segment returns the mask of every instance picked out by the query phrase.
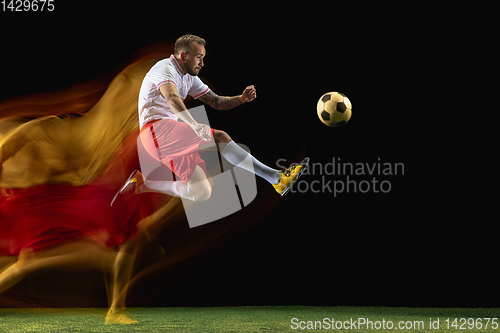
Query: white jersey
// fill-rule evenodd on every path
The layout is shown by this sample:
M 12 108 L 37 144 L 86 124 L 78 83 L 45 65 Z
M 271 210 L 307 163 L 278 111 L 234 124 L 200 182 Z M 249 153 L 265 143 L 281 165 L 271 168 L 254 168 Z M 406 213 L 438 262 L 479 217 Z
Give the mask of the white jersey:
M 144 79 L 140 91 L 138 104 L 140 129 L 146 124 L 154 120 L 165 119 L 167 118 L 177 120 L 178 118 L 170 109 L 159 89 L 164 84 L 175 84 L 179 95 L 184 101 L 188 95 L 196 99 L 204 95 L 210 90 L 208 86 L 202 82 L 198 76 L 193 76 L 184 72 L 173 55 L 169 56 L 171 57 L 159 61 L 149 70 Z

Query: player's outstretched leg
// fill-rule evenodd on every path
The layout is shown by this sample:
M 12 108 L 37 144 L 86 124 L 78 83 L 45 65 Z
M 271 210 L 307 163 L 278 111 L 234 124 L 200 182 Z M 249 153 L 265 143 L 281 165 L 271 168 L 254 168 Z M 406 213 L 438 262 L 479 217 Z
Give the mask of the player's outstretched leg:
M 215 141 L 220 144 L 225 144 L 225 147 L 222 149 L 221 154 L 227 161 L 236 166 L 252 172 L 270 182 L 277 192 L 282 196 L 286 195 L 292 187 L 308 167 L 309 158 L 305 158 L 300 163 L 295 164 L 283 171 L 271 168 L 261 162 L 239 146 L 230 138 L 228 134 L 222 131 L 216 130 L 214 134 Z

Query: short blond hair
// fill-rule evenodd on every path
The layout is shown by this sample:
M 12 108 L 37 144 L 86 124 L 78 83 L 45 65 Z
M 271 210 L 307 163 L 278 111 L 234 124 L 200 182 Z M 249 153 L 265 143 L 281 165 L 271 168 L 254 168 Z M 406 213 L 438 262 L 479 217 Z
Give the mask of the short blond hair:
M 174 49 L 174 53 L 177 55 L 184 51 L 184 52 L 189 53 L 192 43 L 196 43 L 204 46 L 206 45 L 206 41 L 202 38 L 191 34 L 187 34 L 178 38 L 175 43 Z

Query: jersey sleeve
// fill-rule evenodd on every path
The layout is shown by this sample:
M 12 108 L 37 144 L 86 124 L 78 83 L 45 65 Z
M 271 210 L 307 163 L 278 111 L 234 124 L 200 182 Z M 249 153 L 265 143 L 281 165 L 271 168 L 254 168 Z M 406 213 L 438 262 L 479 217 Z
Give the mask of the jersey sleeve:
M 193 84 L 191 88 L 188 93 L 188 95 L 192 96 L 195 100 L 196 99 L 206 94 L 211 89 L 205 84 L 204 84 L 198 76 L 194 76 Z
M 155 66 L 149 71 L 147 75 L 149 79 L 156 87 L 159 91 L 160 86 L 169 83 L 174 85 L 177 87 L 176 77 L 174 73 L 175 69 L 173 67 L 166 64 L 160 64 L 162 65 Z

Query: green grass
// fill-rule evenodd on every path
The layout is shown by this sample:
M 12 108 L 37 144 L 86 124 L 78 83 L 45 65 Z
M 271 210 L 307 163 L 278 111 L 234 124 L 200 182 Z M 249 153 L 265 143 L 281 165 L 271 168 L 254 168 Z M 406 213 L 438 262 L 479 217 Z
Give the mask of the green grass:
M 303 321 L 302 326 L 306 328 L 309 320 L 313 326 L 315 321 L 323 322 L 323 318 L 332 318 L 336 321 L 354 321 L 365 318 L 377 325 L 377 321 L 381 324 L 383 320 L 394 323 L 393 329 L 368 329 L 366 324 L 362 327 L 348 329 L 329 329 L 316 323 L 316 331 L 345 332 L 486 332 L 500 332 L 500 327 L 494 329 L 491 320 L 487 330 L 484 326 L 487 320 L 483 320 L 483 328 L 461 326 L 465 329 L 447 328 L 446 318 L 451 318 L 450 325 L 455 318 L 500 318 L 500 309 L 484 308 L 471 309 L 457 308 L 405 308 L 383 307 L 347 307 L 343 306 L 331 307 L 287 306 L 251 306 L 249 307 L 150 308 L 131 308 L 126 311 L 129 316 L 139 321 L 138 325 L 105 325 L 104 320 L 107 309 L 99 308 L 65 309 L 44 308 L 38 309 L 27 308 L 23 309 L 0 309 L 0 332 L 196 332 L 309 332 L 313 330 L 292 329 L 292 318 L 297 318 L 295 327 Z M 424 327 L 400 330 L 396 327 L 400 321 L 414 323 L 423 321 Z M 433 321 L 439 318 L 440 324 L 439 329 L 433 329 L 428 325 L 431 317 Z

